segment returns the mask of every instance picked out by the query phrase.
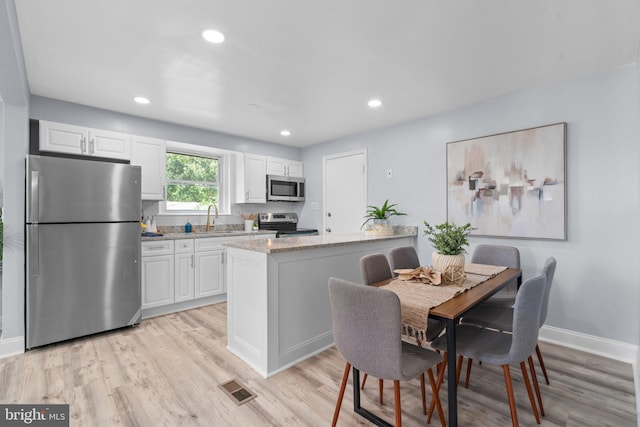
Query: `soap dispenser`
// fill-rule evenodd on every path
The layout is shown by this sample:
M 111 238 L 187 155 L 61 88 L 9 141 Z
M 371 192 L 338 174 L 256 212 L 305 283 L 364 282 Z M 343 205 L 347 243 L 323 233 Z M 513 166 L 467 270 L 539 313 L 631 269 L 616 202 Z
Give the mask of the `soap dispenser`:
M 186 224 L 185 225 L 185 233 L 191 233 L 192 231 L 192 225 L 188 220 Z

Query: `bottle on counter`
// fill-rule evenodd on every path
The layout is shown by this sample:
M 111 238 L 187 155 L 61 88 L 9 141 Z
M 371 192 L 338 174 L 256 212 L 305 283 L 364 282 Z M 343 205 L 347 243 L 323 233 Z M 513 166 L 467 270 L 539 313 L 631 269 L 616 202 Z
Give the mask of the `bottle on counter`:
M 185 225 L 185 233 L 191 233 L 192 231 L 192 225 L 188 220 L 186 224 Z

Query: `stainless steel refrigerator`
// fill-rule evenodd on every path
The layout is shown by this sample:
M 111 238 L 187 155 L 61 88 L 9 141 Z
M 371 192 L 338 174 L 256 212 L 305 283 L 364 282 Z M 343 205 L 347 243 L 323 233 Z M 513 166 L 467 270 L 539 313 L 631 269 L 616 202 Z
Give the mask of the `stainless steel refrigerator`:
M 141 318 L 140 220 L 141 208 L 141 170 L 139 166 L 88 160 L 29 155 L 26 164 L 26 349 L 138 323 Z

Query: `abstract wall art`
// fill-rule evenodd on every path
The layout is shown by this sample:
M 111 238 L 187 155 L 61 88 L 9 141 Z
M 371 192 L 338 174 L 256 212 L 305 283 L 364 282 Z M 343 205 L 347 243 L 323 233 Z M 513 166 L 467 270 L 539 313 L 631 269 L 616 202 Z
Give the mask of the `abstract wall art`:
M 557 123 L 544 126 L 447 143 L 447 221 L 459 224 L 471 223 L 475 229 L 472 235 L 521 238 L 566 240 L 567 197 L 566 190 L 566 123 Z

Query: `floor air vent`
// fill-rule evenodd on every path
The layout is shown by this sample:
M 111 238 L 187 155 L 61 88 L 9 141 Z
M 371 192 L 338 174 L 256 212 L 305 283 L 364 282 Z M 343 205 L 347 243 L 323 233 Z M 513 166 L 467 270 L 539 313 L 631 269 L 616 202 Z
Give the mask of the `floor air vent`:
M 219 385 L 219 386 L 223 392 L 229 396 L 237 405 L 241 405 L 257 397 L 257 395 L 252 392 L 236 380 L 232 380 Z

